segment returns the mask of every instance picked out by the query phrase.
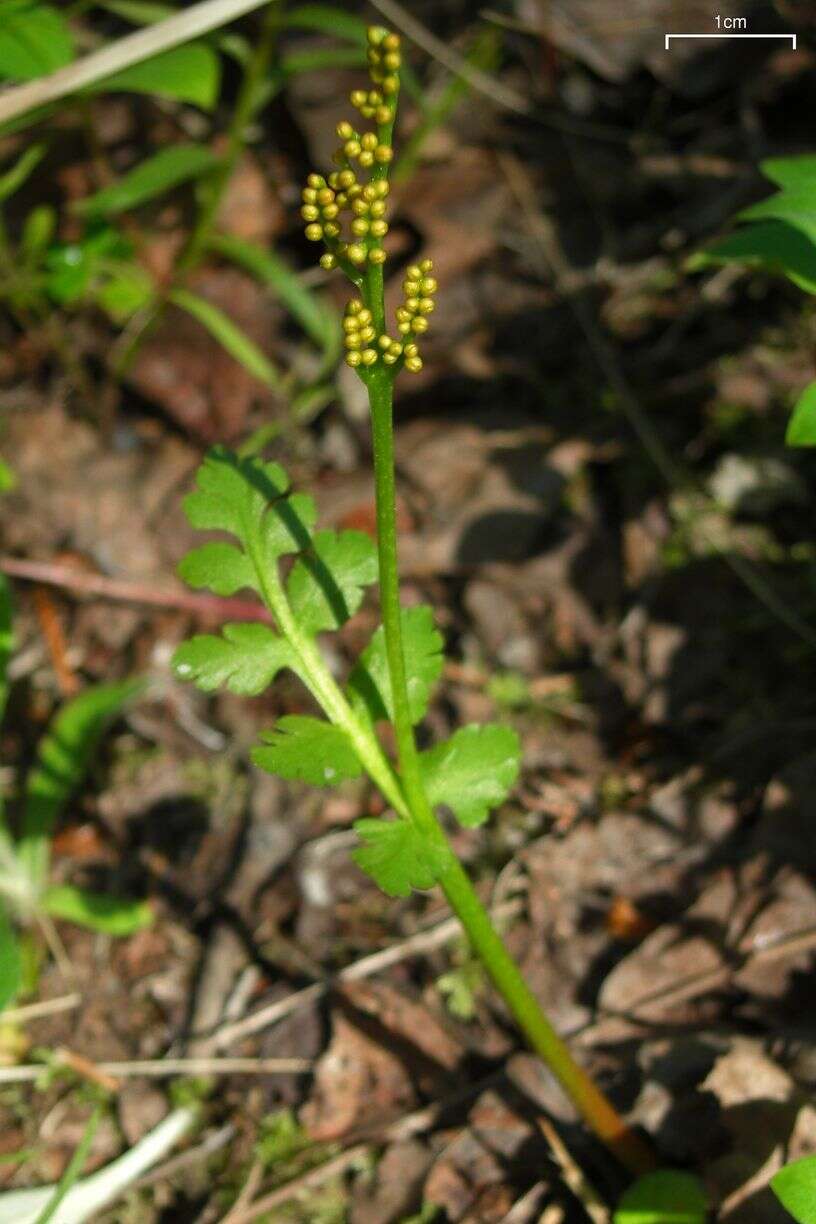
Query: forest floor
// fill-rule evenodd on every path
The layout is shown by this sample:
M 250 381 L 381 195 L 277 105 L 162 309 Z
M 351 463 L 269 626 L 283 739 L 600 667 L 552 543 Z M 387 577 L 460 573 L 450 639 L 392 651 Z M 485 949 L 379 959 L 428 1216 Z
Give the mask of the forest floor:
M 434 258 L 440 289 L 422 375 L 400 380 L 397 437 L 404 600 L 432 603 L 450 660 L 425 728 L 429 740 L 475 720 L 507 720 L 524 742 L 523 773 L 508 805 L 484 829 L 451 834 L 549 1015 L 632 1121 L 652 1135 L 664 1161 L 701 1174 L 730 1224 L 783 1222 L 766 1182 L 783 1161 L 816 1149 L 814 993 L 816 716 L 816 501 L 811 453 L 784 449 L 787 408 L 813 372 L 814 324 L 792 286 L 734 269 L 688 272 L 686 259 L 764 190 L 759 160 L 811 147 L 815 53 L 771 45 L 712 52 L 656 74 L 647 63 L 619 81 L 530 34 L 509 33 L 501 80 L 536 102 L 524 117 L 472 92 L 424 145 L 418 166 L 395 194 L 394 249 Z M 336 396 L 308 426 L 291 424 L 284 409 L 194 323 L 169 313 L 112 399 L 103 366 L 110 325 L 88 313 L 67 319 L 71 345 L 88 360 L 96 395 L 89 400 L 33 339 L 0 320 L 0 448 L 18 483 L 3 499 L 0 554 L 59 567 L 57 587 L 17 580 L 14 690 L 2 742 L 5 778 L 23 767 L 54 708 L 79 683 L 143 674 L 150 688 L 114 728 L 54 842 L 54 876 L 152 900 L 155 924 L 121 942 L 61 924 L 68 965 L 46 961 L 30 1003 L 64 999 L 64 1010 L 0 1030 L 0 1062 L 63 1048 L 93 1063 L 163 1058 L 306 1059 L 299 1073 L 222 1073 L 173 1086 L 133 1074 L 117 1079 L 114 1110 L 95 1135 L 88 1168 L 103 1165 L 154 1127 L 183 1089 L 207 1101 L 204 1130 L 103 1219 L 116 1224 L 217 1223 L 248 1181 L 255 1198 L 282 1187 L 265 1215 L 244 1207 L 228 1218 L 394 1224 L 414 1216 L 459 1224 L 610 1219 L 570 1184 L 573 1161 L 608 1203 L 622 1188 L 616 1172 L 517 1034 L 434 893 L 389 901 L 351 864 L 352 822 L 377 804 L 362 784 L 328 795 L 263 775 L 247 763 L 258 730 L 309 705 L 293 680 L 255 699 L 203 695 L 170 677 L 172 648 L 203 622 L 183 606 L 175 566 L 193 541 L 180 504 L 207 444 L 239 441 L 276 413 L 284 428 L 270 450 L 317 499 L 323 525 L 374 528 L 366 411 L 351 370 L 340 370 Z M 221 221 L 227 231 L 277 246 L 298 268 L 311 267 L 297 214 L 298 183 L 320 158 L 353 72 L 295 79 L 239 168 Z M 60 1176 L 83 1131 L 88 1111 L 82 1077 L 3 1087 L 0 1068 L 0 1187 L 44 1183 Z M 212 262 L 196 273 L 194 285 L 275 354 L 294 348 L 280 309 L 243 273 Z M 92 104 L 99 144 L 118 163 L 132 163 L 173 130 L 166 111 L 128 96 Z M 80 143 L 68 139 L 57 185 L 31 180 L 25 197 L 82 195 L 92 169 Z M 157 267 L 177 248 L 184 207 L 164 203 L 149 251 Z M 465 30 L 455 5 L 422 4 L 417 14 L 455 46 Z M 378 622 L 371 600 L 340 635 L 338 651 L 352 654 Z M 129 584 L 133 599 L 105 599 L 84 589 L 90 573 Z M 140 603 L 143 591 L 168 593 L 165 607 Z M 331 280 L 324 289 L 342 308 L 343 286 Z

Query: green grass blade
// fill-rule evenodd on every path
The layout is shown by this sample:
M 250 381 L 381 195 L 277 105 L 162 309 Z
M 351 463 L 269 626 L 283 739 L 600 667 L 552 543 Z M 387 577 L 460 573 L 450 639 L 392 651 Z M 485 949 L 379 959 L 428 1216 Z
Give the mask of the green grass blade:
M 25 150 L 10 169 L 0 175 L 0 202 L 3 202 L 19 190 L 45 155 L 47 149 L 45 144 L 35 144 Z
M 9 686 L 8 677 L 8 666 L 13 647 L 12 603 L 10 586 L 5 575 L 0 574 L 0 722 L 3 716 L 8 697 Z
M 213 235 L 210 245 L 214 251 L 245 269 L 274 293 L 313 342 L 324 351 L 327 361 L 335 361 L 339 357 L 341 346 L 341 330 L 338 315 L 308 288 L 303 283 L 296 273 L 277 255 L 242 239 L 225 235 Z
M 51 916 L 69 921 L 104 934 L 120 937 L 125 937 L 152 924 L 154 914 L 147 902 L 117 897 L 112 895 L 93 892 L 71 885 L 56 885 L 47 889 L 43 895 L 42 902 L 44 908 Z
M 152 200 L 173 188 L 213 170 L 219 162 L 218 157 L 203 145 L 183 144 L 164 148 L 136 166 L 117 181 L 80 201 L 74 206 L 76 211 L 91 219 L 110 216 L 132 209 Z
M 18 995 L 22 979 L 22 959 L 18 939 L 10 917 L 4 905 L 0 904 L 0 1012 Z
M 36 760 L 27 781 L 21 834 L 18 844 L 18 858 L 33 886 L 37 891 L 44 886 L 48 870 L 50 839 L 55 823 L 74 791 L 83 779 L 98 743 L 107 725 L 143 687 L 143 681 L 127 681 L 91 687 L 68 703 L 59 711 L 39 745 Z
M 84 1132 L 49 1201 L 37 1218 L 36 1224 L 46 1224 L 53 1219 L 66 1196 L 80 1177 L 98 1127 L 102 1117 L 102 1105 L 96 1107 L 89 1119 Z
M 168 300 L 197 319 L 226 350 L 236 360 L 258 379 L 271 389 L 277 389 L 280 385 L 280 375 L 270 360 L 242 330 L 235 325 L 223 311 L 205 299 L 185 289 L 178 288 L 168 295 Z

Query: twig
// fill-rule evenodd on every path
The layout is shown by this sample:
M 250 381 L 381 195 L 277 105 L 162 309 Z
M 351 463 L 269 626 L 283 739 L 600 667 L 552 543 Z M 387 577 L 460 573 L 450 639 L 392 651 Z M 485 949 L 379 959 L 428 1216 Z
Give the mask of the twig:
M 230 1224 L 250 1224 L 292 1197 L 304 1191 L 313 1189 L 332 1177 L 346 1171 L 349 1167 L 368 1153 L 368 1144 L 358 1144 L 325 1163 L 294 1179 L 259 1199 L 244 1209 L 240 1214 L 230 1217 Z
M 202 1143 L 171 1158 L 161 1165 L 149 1171 L 132 1184 L 132 1188 L 136 1190 L 149 1188 L 193 1166 L 200 1161 L 205 1160 L 228 1144 L 235 1137 L 236 1129 L 233 1124 L 229 1123 L 205 1137 Z
M 232 1075 L 303 1074 L 312 1070 L 314 1064 L 308 1059 L 288 1058 L 170 1058 L 162 1059 L 90 1064 L 97 1075 L 126 1078 L 144 1077 L 161 1078 L 179 1075 L 202 1076 Z M 0 1084 L 36 1081 L 49 1067 L 49 1063 L 42 1063 L 0 1068 Z M 59 1051 L 55 1063 L 69 1066 L 76 1071 L 78 1056 L 72 1055 L 70 1060 L 65 1058 L 66 1051 Z M 79 1073 L 88 1075 L 86 1070 Z
M 581 1203 L 588 1217 L 595 1224 L 609 1224 L 610 1217 L 607 1209 L 594 1187 L 587 1180 L 583 1172 L 570 1153 L 553 1124 L 545 1116 L 539 1116 L 538 1125 L 548 1142 L 554 1158 L 560 1169 L 564 1182 Z
M 237 1198 L 227 1214 L 222 1219 L 220 1224 L 240 1224 L 240 1219 L 245 1209 L 249 1207 L 263 1180 L 264 1162 L 257 1157 L 250 1170 L 246 1180 Z
M 268 623 L 272 620 L 265 607 L 254 601 L 196 594 L 183 591 L 157 590 L 143 584 L 86 572 L 71 566 L 0 556 L 0 571 L 10 577 L 58 587 L 81 594 L 95 595 L 106 599 L 166 608 L 175 608 L 218 622 L 233 619 Z
M 128 67 L 202 35 L 262 6 L 268 0 L 204 0 L 162 21 L 126 36 L 45 77 L 10 89 L 0 97 L 0 125 L 35 108 L 57 100 Z
M 15 1024 L 40 1019 L 79 1007 L 82 1001 L 82 996 L 77 993 L 71 993 L 57 998 L 19 1007 L 0 1011 L 0 1021 L 4 1024 Z
M 465 81 L 473 89 L 502 107 L 519 114 L 528 115 L 532 108 L 529 99 L 469 62 L 439 39 L 395 0 L 371 0 L 371 4 L 410 39 L 451 72 Z
M 224 1026 L 213 1035 L 215 1048 L 222 1048 L 268 1027 L 284 1017 L 319 1000 L 335 983 L 363 979 L 412 956 L 428 952 L 461 936 L 461 928 L 457 919 L 452 917 L 427 930 L 421 931 L 403 941 L 361 959 L 347 966 L 332 977 L 304 988 L 255 1012 L 240 1020 Z M 522 908 L 520 900 L 512 900 L 491 910 L 494 921 L 501 921 L 518 914 Z

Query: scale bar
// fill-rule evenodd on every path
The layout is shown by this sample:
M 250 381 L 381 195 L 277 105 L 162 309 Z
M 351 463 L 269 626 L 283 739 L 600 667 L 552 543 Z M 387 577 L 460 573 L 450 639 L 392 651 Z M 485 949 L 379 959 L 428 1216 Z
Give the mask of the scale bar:
M 666 33 L 665 38 L 665 49 L 670 50 L 670 40 L 680 38 L 703 39 L 731 39 L 735 38 L 748 39 L 790 39 L 792 43 L 792 49 L 797 50 L 797 37 L 796 33 L 786 34 L 766 34 L 712 33 Z

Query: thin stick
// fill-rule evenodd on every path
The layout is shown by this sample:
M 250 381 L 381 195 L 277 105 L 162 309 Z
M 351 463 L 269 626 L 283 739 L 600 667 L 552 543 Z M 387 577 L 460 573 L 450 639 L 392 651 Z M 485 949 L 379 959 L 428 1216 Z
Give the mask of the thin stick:
M 106 1062 L 93 1064 L 96 1074 L 108 1077 L 133 1078 L 138 1077 L 163 1078 L 178 1075 L 198 1076 L 243 1074 L 248 1075 L 289 1074 L 301 1074 L 310 1072 L 314 1066 L 310 1060 L 294 1058 L 169 1058 L 164 1059 L 123 1062 Z M 36 1081 L 50 1065 L 43 1063 L 0 1068 L 0 1084 Z M 57 1062 L 75 1069 L 76 1055 L 69 1062 L 63 1051 L 57 1058 Z
M 401 5 L 394 0 L 371 0 L 371 5 L 390 21 L 412 41 L 440 63 L 449 71 L 463 80 L 473 89 L 500 106 L 519 114 L 529 114 L 532 108 L 528 99 L 459 55 L 433 34 Z
M 196 594 L 183 591 L 157 590 L 146 585 L 85 572 L 74 567 L 5 556 L 0 556 L 0 571 L 8 576 L 116 601 L 128 602 L 164 608 L 176 608 L 218 622 L 232 619 L 270 623 L 272 618 L 264 606 L 254 601 Z
M 332 1177 L 346 1171 L 348 1167 L 366 1155 L 369 1149 L 367 1144 L 359 1144 L 303 1175 L 287 1183 L 259 1199 L 238 1214 L 230 1217 L 230 1224 L 250 1224 L 302 1191 L 313 1189 Z
M 77 993 L 71 993 L 57 998 L 19 1007 L 0 1011 L 0 1022 L 12 1024 L 23 1023 L 43 1018 L 79 1007 L 82 1001 L 82 996 Z
M 135 32 L 45 77 L 11 89 L 0 97 L 0 125 L 35 108 L 57 100 L 135 64 L 202 35 L 262 6 L 268 0 L 201 0 L 203 1 L 160 22 Z
M 431 951 L 463 935 L 458 919 L 451 917 L 428 930 L 421 931 L 403 941 L 361 959 L 347 966 L 332 977 L 304 988 L 218 1030 L 214 1036 L 215 1048 L 222 1048 L 268 1027 L 288 1015 L 319 1000 L 337 982 L 361 980 L 410 957 Z M 510 901 L 491 910 L 494 921 L 502 921 L 519 913 L 522 907 L 521 901 Z

